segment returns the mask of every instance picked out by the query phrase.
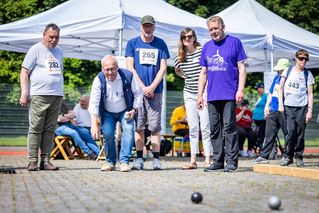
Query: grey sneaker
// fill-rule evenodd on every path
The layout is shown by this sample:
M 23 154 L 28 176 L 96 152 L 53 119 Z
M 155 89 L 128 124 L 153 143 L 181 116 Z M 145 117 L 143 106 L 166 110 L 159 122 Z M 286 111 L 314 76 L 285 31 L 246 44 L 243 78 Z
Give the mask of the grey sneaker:
M 134 170 L 142 170 L 144 167 L 144 162 L 142 158 L 137 158 L 133 163 L 133 165 L 131 169 Z
M 162 170 L 161 164 L 159 159 L 155 158 L 153 160 L 153 170 Z
M 224 170 L 224 172 L 235 172 L 237 170 L 237 166 L 236 166 L 232 164 L 226 164 L 226 166 Z
M 298 158 L 296 160 L 296 166 L 299 167 L 304 167 L 305 165 L 302 159 Z
M 283 166 L 287 166 L 293 163 L 293 160 L 288 158 L 284 157 L 281 161 L 280 165 Z
M 267 159 L 260 156 L 255 159 L 255 163 L 259 164 L 268 163 L 270 162 L 267 160 Z

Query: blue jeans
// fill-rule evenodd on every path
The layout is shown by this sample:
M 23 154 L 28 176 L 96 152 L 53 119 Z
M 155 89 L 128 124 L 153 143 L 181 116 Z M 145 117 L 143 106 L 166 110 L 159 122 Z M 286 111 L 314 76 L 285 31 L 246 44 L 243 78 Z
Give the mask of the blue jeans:
M 81 149 L 84 153 L 88 154 L 90 153 L 90 149 L 89 148 L 83 140 L 80 135 L 77 131 L 77 127 L 71 124 L 67 124 L 60 126 L 55 130 L 55 134 L 61 136 L 71 136 L 74 141 Z
M 99 155 L 100 151 L 100 149 L 99 147 L 94 140 L 91 135 L 90 130 L 89 128 L 85 127 L 83 127 L 77 126 L 77 129 L 76 129 L 80 136 L 85 142 L 88 147 L 97 155 Z
M 116 113 L 104 112 L 103 123 L 101 129 L 103 135 L 104 141 L 104 145 L 106 156 L 106 160 L 108 163 L 115 164 L 116 162 L 116 152 L 115 137 L 115 133 L 116 123 L 119 122 L 121 123 L 122 129 L 121 147 L 120 152 L 120 163 L 128 163 L 130 159 L 132 153 L 132 149 L 134 141 L 134 119 L 127 121 L 123 118 L 126 111 L 122 111 L 124 112 Z

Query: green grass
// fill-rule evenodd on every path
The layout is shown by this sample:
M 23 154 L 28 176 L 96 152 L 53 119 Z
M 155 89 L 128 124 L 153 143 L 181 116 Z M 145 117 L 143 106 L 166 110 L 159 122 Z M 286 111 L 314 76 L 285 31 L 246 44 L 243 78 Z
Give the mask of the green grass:
M 26 146 L 27 144 L 27 137 L 25 136 L 0 136 L 0 146 Z
M 27 140 L 26 136 L 0 136 L 0 146 L 26 146 L 27 144 Z M 319 138 L 315 138 L 317 139 L 307 140 L 305 141 L 305 145 L 308 146 L 318 146 L 319 148 Z M 283 143 L 284 142 L 283 138 L 280 138 L 280 142 L 281 142 L 283 146 Z M 246 141 L 245 146 L 247 143 Z

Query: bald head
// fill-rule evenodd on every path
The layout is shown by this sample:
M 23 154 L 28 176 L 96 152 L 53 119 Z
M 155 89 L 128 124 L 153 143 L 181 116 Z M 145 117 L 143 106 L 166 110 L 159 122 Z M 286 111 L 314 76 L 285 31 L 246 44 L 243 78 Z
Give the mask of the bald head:
M 118 64 L 117 60 L 114 56 L 110 55 L 106 55 L 101 61 L 102 69 L 103 72 L 107 79 L 107 80 L 114 81 L 116 79 L 118 70 Z
M 80 104 L 81 108 L 86 109 L 88 109 L 90 97 L 87 95 L 82 95 L 80 99 Z
M 118 64 L 117 60 L 114 56 L 110 55 L 106 55 L 106 57 L 105 55 L 101 61 L 102 68 L 106 63 L 110 64 L 113 64 L 117 66 L 118 66 Z

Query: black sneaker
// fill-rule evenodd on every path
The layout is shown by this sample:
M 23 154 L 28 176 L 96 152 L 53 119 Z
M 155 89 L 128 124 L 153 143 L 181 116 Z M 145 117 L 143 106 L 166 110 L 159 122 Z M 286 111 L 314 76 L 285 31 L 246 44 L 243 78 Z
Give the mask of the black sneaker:
M 286 157 L 284 157 L 281 161 L 280 165 L 283 166 L 287 166 L 293 163 L 293 160 Z
M 204 171 L 207 172 L 214 172 L 215 171 L 224 169 L 224 165 L 219 164 L 215 163 L 214 163 L 209 166 L 204 168 Z
M 299 158 L 297 158 L 296 161 L 296 166 L 299 167 L 304 167 L 305 165 L 303 160 Z
M 231 164 L 227 164 L 225 168 L 224 172 L 233 172 L 237 170 L 237 167 L 235 165 Z

